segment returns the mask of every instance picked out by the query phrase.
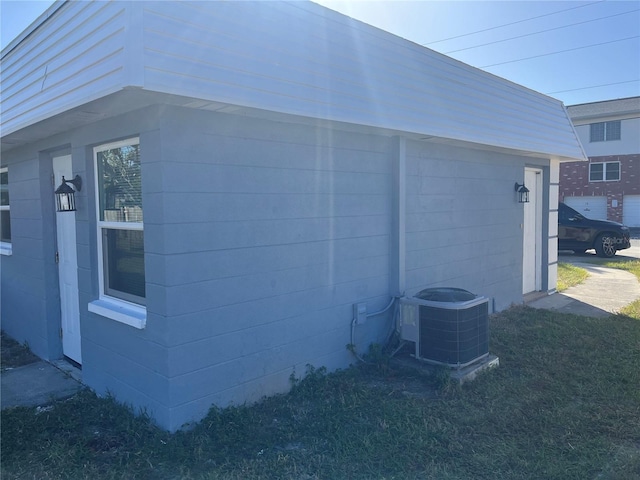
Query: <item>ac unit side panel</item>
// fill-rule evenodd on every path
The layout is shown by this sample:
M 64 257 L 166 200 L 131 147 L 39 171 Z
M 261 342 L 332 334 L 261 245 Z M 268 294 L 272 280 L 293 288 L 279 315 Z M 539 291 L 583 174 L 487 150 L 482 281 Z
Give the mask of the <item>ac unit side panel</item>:
M 419 306 L 414 302 L 401 300 L 400 307 L 400 335 L 402 340 L 415 342 L 419 342 Z

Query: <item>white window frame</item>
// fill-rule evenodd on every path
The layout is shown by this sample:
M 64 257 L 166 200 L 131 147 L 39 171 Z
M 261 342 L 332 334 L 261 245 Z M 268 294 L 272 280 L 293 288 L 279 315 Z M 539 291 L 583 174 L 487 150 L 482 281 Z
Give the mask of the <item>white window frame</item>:
M 8 255 L 6 256 L 12 255 L 12 242 L 0 241 L 0 255 Z M 0 211 L 10 211 L 10 205 L 0 205 Z M 8 167 L 0 167 L 0 173 L 8 173 Z M 7 185 L 8 187 L 8 182 Z
M 100 203 L 100 182 L 98 170 L 98 153 L 107 150 L 134 145 L 141 145 L 138 136 L 124 140 L 105 144 L 94 147 L 93 152 L 93 159 L 94 165 L 97 235 L 98 276 L 99 280 L 99 299 L 88 304 L 89 311 L 126 324 L 139 329 L 145 328 L 146 322 L 146 305 L 136 303 L 111 296 L 105 293 L 105 273 L 103 243 L 103 231 L 107 229 L 114 229 L 144 231 L 143 222 L 117 222 L 101 220 Z
M 589 131 L 590 138 L 589 139 L 590 143 L 606 142 L 613 141 L 617 141 L 621 140 L 622 135 L 621 128 L 621 120 L 613 120 L 611 121 L 601 122 L 597 122 L 589 125 L 590 130 Z M 603 136 L 602 140 L 594 140 L 592 133 L 592 125 L 598 125 L 603 124 Z M 619 138 L 612 139 L 608 138 L 610 129 L 612 124 L 617 123 L 617 129 L 620 133 Z
M 598 182 L 609 182 L 620 181 L 621 177 L 620 162 L 618 161 L 614 161 L 612 162 L 595 162 L 589 163 L 589 182 L 595 183 Z M 607 164 L 618 164 L 618 178 L 614 179 L 607 179 Z M 592 174 L 591 169 L 592 165 L 597 165 L 595 164 L 602 165 L 602 169 L 603 177 L 602 179 L 592 179 Z

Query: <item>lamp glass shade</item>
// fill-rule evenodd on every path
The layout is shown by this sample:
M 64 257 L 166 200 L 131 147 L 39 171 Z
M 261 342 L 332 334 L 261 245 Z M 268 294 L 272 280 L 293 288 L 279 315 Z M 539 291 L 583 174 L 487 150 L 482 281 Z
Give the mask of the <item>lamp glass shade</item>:
M 529 195 L 530 191 L 523 185 L 518 189 L 519 201 L 521 203 L 528 203 L 529 201 Z
M 55 191 L 57 207 L 57 212 L 63 212 L 76 211 L 75 202 L 75 191 L 69 186 L 68 186 L 63 177 L 63 182 Z

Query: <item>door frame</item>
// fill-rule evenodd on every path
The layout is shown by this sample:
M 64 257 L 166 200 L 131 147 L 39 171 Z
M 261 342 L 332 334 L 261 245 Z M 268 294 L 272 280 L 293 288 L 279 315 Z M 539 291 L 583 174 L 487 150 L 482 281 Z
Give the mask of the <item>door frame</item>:
M 543 270 L 542 266 L 543 252 L 543 207 L 544 203 L 543 192 L 544 180 L 542 168 L 524 167 L 524 182 L 530 190 L 529 203 L 524 203 L 523 216 L 523 244 L 522 293 L 526 294 L 542 290 L 542 278 Z
M 60 329 L 63 355 L 77 363 L 82 365 L 79 300 L 78 269 L 76 235 L 76 212 L 55 212 L 56 249 L 56 261 L 57 265 L 60 305 Z M 60 155 L 52 158 L 54 186 L 61 185 L 63 175 L 67 178 L 73 178 L 72 171 L 72 155 Z

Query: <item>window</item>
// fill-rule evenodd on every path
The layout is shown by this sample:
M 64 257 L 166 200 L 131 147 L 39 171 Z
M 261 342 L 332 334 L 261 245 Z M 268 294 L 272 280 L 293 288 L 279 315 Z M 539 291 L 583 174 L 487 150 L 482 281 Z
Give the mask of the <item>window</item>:
M 94 148 L 96 166 L 98 218 L 98 247 L 101 269 L 100 280 L 101 298 L 106 297 L 139 305 L 145 305 L 145 283 L 143 217 L 139 144 L 137 139 L 125 141 Z
M 589 167 L 589 182 L 608 181 L 616 181 L 620 180 L 620 162 L 604 162 L 602 163 L 591 163 Z
M 621 121 L 613 121 L 590 124 L 590 142 L 595 142 L 619 140 L 621 139 Z
M 8 168 L 6 167 L 0 169 L 0 253 L 7 254 L 11 254 L 11 233 L 10 210 L 8 179 Z

